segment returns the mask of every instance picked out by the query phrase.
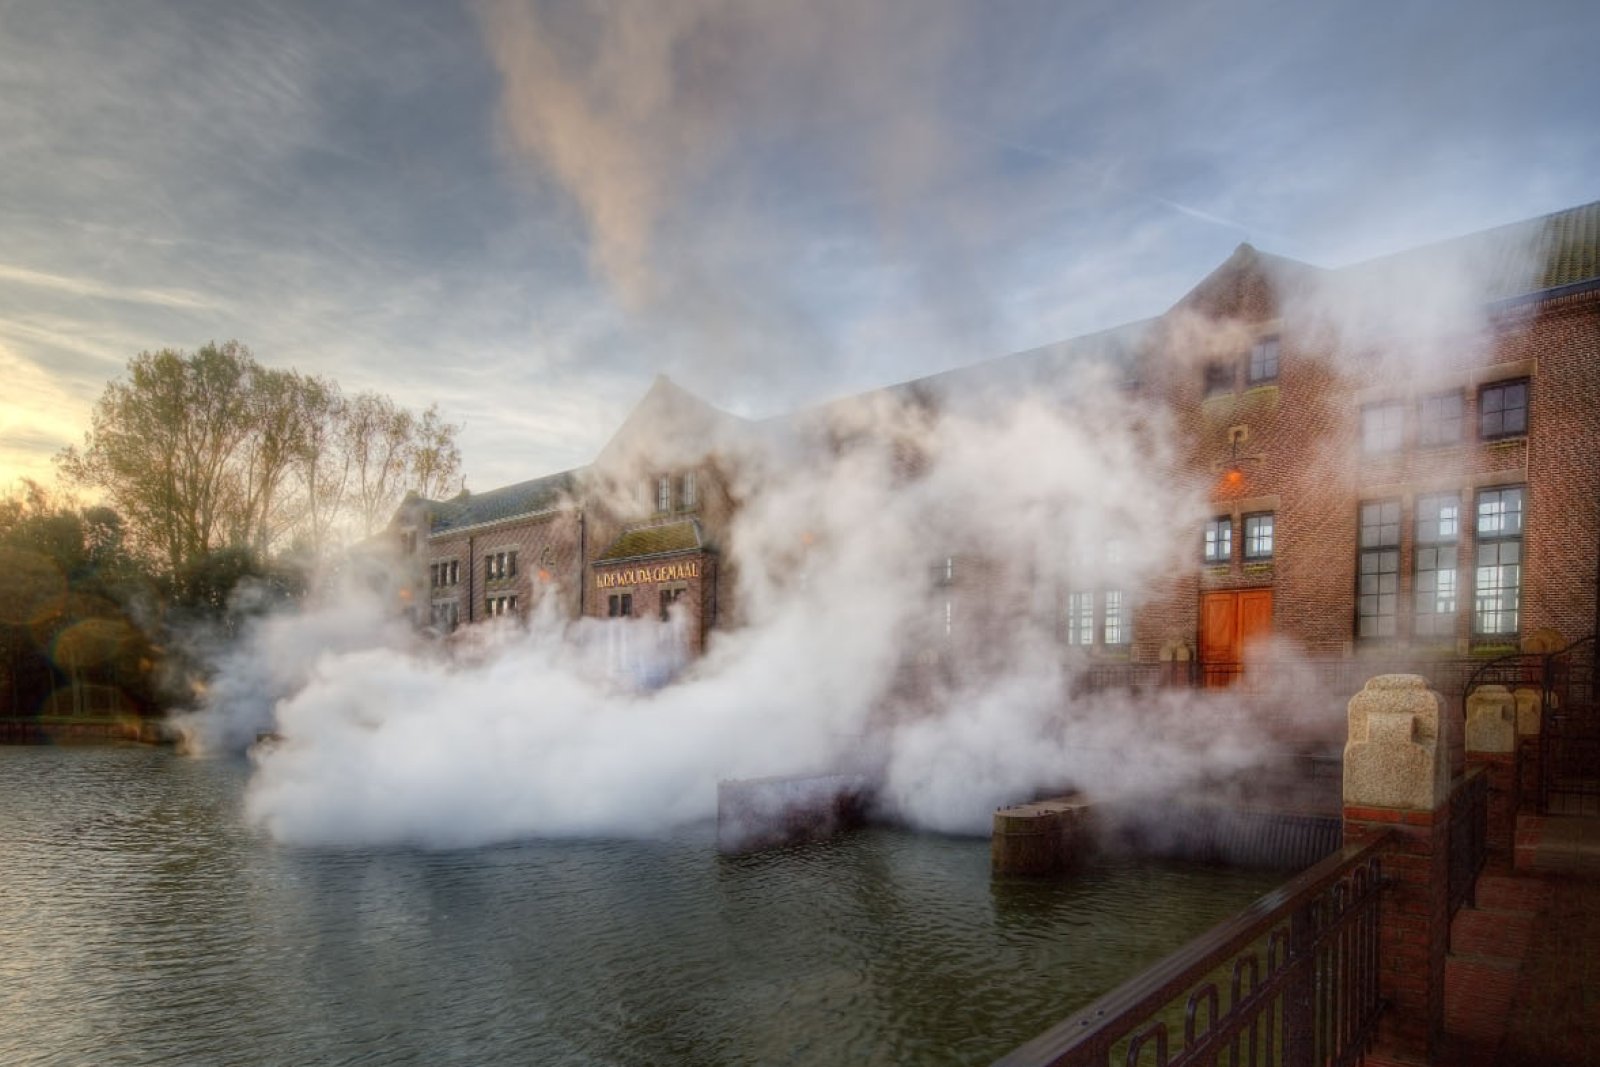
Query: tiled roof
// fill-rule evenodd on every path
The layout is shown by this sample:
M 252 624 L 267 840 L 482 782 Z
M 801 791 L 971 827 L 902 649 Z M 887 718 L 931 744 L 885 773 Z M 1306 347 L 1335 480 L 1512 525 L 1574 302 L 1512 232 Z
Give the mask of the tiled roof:
M 628 560 L 677 552 L 698 550 L 704 545 L 698 521 L 690 519 L 676 521 L 627 529 L 603 552 L 593 561 L 598 563 Z
M 1600 200 L 1542 216 L 1411 249 L 1345 268 L 1341 273 L 1426 272 L 1434 265 L 1456 264 L 1464 266 L 1483 281 L 1485 302 L 1501 301 L 1600 279 Z
M 431 533 L 437 534 L 547 510 L 557 505 L 563 497 L 571 493 L 575 487 L 577 471 L 569 471 L 519 483 L 478 494 L 467 494 L 447 501 L 429 502 L 432 518 Z

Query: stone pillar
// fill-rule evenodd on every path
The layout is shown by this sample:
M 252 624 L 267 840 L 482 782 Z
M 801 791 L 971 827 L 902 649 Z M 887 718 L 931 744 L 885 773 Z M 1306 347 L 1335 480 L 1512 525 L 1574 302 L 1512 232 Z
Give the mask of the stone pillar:
M 1177 637 L 1166 641 L 1158 652 L 1161 665 L 1161 684 L 1165 686 L 1186 686 L 1191 684 L 1191 668 L 1192 652 L 1187 642 Z
M 1516 688 L 1513 694 L 1516 702 L 1516 726 L 1518 737 L 1517 766 L 1519 793 L 1524 807 L 1534 806 L 1541 789 L 1541 756 L 1540 739 L 1545 697 L 1542 687 L 1527 685 Z
M 1444 967 L 1448 944 L 1448 851 L 1451 732 L 1444 699 L 1419 675 L 1381 675 L 1371 679 L 1348 703 L 1348 739 L 1344 756 L 1344 834 L 1347 842 L 1361 841 L 1388 832 L 1390 844 L 1380 860 L 1387 883 L 1382 898 L 1380 925 L 1380 994 L 1390 1005 L 1380 1021 L 1377 1051 L 1385 1060 L 1431 1063 L 1444 1022 Z
M 1512 858 L 1517 801 L 1518 698 L 1503 686 L 1489 685 L 1476 689 L 1466 702 L 1465 747 L 1468 768 L 1483 767 L 1488 776 L 1488 811 L 1487 844 L 1490 865 L 1509 868 Z

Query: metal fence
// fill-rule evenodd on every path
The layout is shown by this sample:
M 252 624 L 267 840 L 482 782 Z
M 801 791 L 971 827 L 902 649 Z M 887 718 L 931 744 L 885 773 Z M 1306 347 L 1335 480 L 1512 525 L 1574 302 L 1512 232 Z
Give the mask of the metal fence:
M 1288 682 L 1295 685 L 1312 684 L 1321 692 L 1340 699 L 1348 699 L 1377 674 L 1412 673 L 1426 677 L 1431 688 L 1456 704 L 1474 672 L 1485 665 L 1483 659 L 1371 659 L 1366 657 L 1335 660 L 1266 660 L 1247 663 L 1185 661 L 1156 663 L 1106 662 L 1090 663 L 1074 676 L 1079 694 L 1115 689 L 1138 690 L 1177 686 L 1213 688 L 1236 687 L 1243 693 L 1271 692 Z
M 1449 915 L 1453 918 L 1462 905 L 1472 902 L 1477 878 L 1487 858 L 1488 774 L 1484 767 L 1475 767 L 1468 771 L 1459 782 L 1451 796 L 1449 809 L 1448 898 Z
M 1378 856 L 1386 837 L 1346 847 L 1085 1009 L 997 1061 L 994 1067 L 1109 1067 L 1114 1063 L 1168 1067 L 1221 1063 L 1261 1067 L 1353 1064 L 1369 1046 L 1382 1007 L 1378 992 L 1379 902 L 1382 884 Z

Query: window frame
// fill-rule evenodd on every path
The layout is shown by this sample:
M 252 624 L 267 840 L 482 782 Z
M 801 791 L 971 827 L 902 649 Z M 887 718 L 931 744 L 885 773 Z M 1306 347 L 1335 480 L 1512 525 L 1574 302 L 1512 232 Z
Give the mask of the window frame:
M 1246 562 L 1260 562 L 1273 560 L 1275 553 L 1276 533 L 1275 512 L 1270 510 L 1247 513 L 1241 517 L 1242 547 L 1242 559 Z M 1252 542 L 1251 525 L 1252 519 L 1258 522 L 1264 518 L 1268 523 L 1267 546 L 1265 552 L 1259 551 L 1259 536 L 1257 550 L 1253 552 L 1251 546 Z
M 1103 648 L 1125 648 L 1132 644 L 1133 611 L 1127 591 L 1122 589 L 1112 589 L 1101 592 L 1102 608 L 1100 630 Z M 1112 624 L 1114 614 L 1117 621 L 1117 637 L 1113 637 Z M 1115 607 L 1112 598 L 1116 598 Z
M 1095 615 L 1095 597 L 1093 591 L 1077 590 L 1069 590 L 1067 594 L 1067 605 L 1064 613 L 1067 630 L 1067 644 L 1072 647 L 1087 649 L 1094 647 L 1096 634 Z M 1086 608 L 1086 612 L 1080 612 L 1080 606 Z
M 1246 380 L 1248 385 L 1253 386 L 1273 383 L 1278 380 L 1280 371 L 1281 339 L 1280 335 L 1270 335 L 1259 339 L 1252 345 L 1247 357 Z M 1263 373 L 1257 374 L 1258 355 L 1270 350 L 1270 357 L 1263 355 L 1261 361 Z M 1266 373 L 1265 369 L 1270 363 L 1270 373 Z
M 1516 378 L 1487 383 L 1479 387 L 1477 393 L 1477 424 L 1479 441 L 1491 441 L 1510 440 L 1527 436 L 1531 412 L 1531 378 Z M 1487 412 L 1486 398 L 1492 393 L 1503 393 L 1507 390 L 1521 387 L 1522 399 L 1519 409 L 1508 409 L 1521 411 L 1521 426 L 1513 430 L 1504 430 L 1503 425 L 1506 408 L 1502 400 L 1495 412 Z M 1500 417 L 1503 428 L 1493 433 L 1485 431 L 1485 420 L 1491 413 Z
M 1202 391 L 1205 398 L 1230 394 L 1236 391 L 1238 375 L 1236 361 L 1224 361 L 1212 360 L 1205 363 L 1202 370 Z
M 1420 396 L 1417 403 L 1417 446 L 1424 448 L 1445 448 L 1461 444 L 1465 438 L 1466 400 L 1463 390 L 1455 389 Z M 1457 407 L 1453 417 L 1440 418 L 1430 410 L 1430 404 L 1452 399 Z M 1445 437 L 1437 436 L 1435 427 L 1453 425 L 1454 429 L 1453 436 Z
M 1361 453 L 1365 456 L 1390 456 L 1404 451 L 1406 422 L 1405 416 L 1406 406 L 1403 401 L 1389 400 L 1362 405 L 1360 410 L 1361 422 Z M 1369 416 L 1381 412 L 1392 412 L 1398 417 L 1398 426 L 1394 428 L 1394 441 L 1392 445 L 1385 447 L 1374 447 L 1368 421 Z M 1385 427 L 1385 440 L 1389 436 Z
M 1417 495 L 1413 510 L 1412 594 L 1411 599 L 1413 637 L 1448 638 L 1456 634 L 1462 601 L 1461 558 L 1462 495 L 1458 490 Z M 1440 577 L 1448 575 L 1450 611 L 1440 611 Z M 1444 508 L 1438 505 L 1445 501 L 1453 502 L 1454 512 L 1450 528 L 1445 529 Z M 1424 559 L 1430 555 L 1432 566 L 1424 566 Z M 1442 562 L 1447 552 L 1450 560 L 1447 566 Z M 1424 610 L 1425 601 L 1432 605 Z
M 1357 507 L 1357 555 L 1355 611 L 1355 636 L 1358 641 L 1369 642 L 1392 641 L 1399 637 L 1402 530 L 1404 511 L 1401 499 L 1393 497 L 1359 501 Z M 1364 632 L 1364 622 L 1369 619 L 1377 620 L 1376 632 Z M 1379 509 L 1376 523 L 1368 523 L 1367 511 L 1370 507 Z M 1393 506 L 1393 522 L 1386 520 L 1384 509 Z M 1385 531 L 1393 527 L 1393 542 L 1384 540 Z M 1376 540 L 1369 543 L 1367 532 L 1370 528 L 1376 530 Z M 1369 557 L 1375 557 L 1376 564 L 1370 571 L 1366 565 Z M 1373 612 L 1366 611 L 1364 601 L 1373 600 Z M 1392 578 L 1392 588 L 1385 590 L 1384 577 Z M 1369 576 L 1375 581 L 1371 592 L 1366 591 Z M 1386 597 L 1391 607 L 1387 614 L 1382 610 Z M 1388 622 L 1388 632 L 1382 632 L 1384 619 Z
M 1515 637 L 1521 633 L 1521 599 L 1524 583 L 1527 489 L 1526 483 L 1490 487 L 1479 490 L 1474 499 L 1474 533 L 1472 605 L 1472 633 L 1475 638 L 1498 638 Z M 1502 504 L 1507 493 L 1515 493 L 1517 502 L 1515 531 L 1507 532 L 1504 518 L 1509 514 L 1503 506 L 1497 509 L 1498 528 L 1485 532 L 1484 527 L 1484 505 L 1491 496 L 1499 497 Z M 1494 590 L 1498 602 L 1508 587 L 1513 591 L 1511 608 L 1497 607 L 1487 611 L 1482 607 L 1484 588 L 1482 580 L 1486 568 L 1492 568 L 1497 580 Z M 1487 614 L 1501 619 L 1509 615 L 1511 626 L 1485 629 L 1481 622 Z M 1515 582 L 1508 586 L 1498 581 L 1508 567 L 1515 569 Z M 1486 567 L 1483 561 L 1486 550 L 1493 550 L 1497 559 Z M 1514 549 L 1515 561 L 1507 564 L 1502 557 L 1506 549 Z
M 1232 515 L 1215 517 L 1206 521 L 1202 539 L 1202 563 L 1211 566 L 1228 565 L 1232 563 Z M 1213 543 L 1222 545 L 1219 553 L 1213 553 Z M 1213 532 L 1218 526 L 1222 535 L 1213 539 Z

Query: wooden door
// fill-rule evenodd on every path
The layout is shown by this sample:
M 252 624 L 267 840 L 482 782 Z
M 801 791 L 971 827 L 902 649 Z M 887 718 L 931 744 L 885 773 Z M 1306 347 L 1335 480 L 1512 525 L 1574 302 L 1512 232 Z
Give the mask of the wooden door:
M 1241 675 L 1243 654 L 1247 642 L 1271 633 L 1272 589 L 1263 589 L 1211 592 L 1203 595 L 1201 608 L 1200 661 L 1203 683 L 1208 686 L 1226 686 Z

